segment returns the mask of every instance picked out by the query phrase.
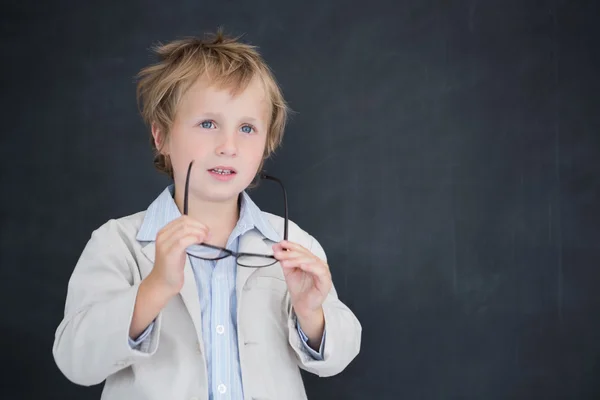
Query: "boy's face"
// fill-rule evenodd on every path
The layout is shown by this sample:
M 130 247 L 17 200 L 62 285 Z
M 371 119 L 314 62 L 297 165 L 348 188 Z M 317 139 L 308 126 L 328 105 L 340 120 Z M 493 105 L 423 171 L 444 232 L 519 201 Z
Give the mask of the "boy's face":
M 262 160 L 266 143 L 270 110 L 268 97 L 260 80 L 255 77 L 245 90 L 232 97 L 229 89 L 219 89 L 215 86 L 210 86 L 206 78 L 201 78 L 190 88 L 180 100 L 172 128 L 162 152 L 170 156 L 173 169 L 175 183 L 178 188 L 183 188 L 190 160 L 194 160 L 190 181 L 190 195 L 205 201 L 222 202 L 235 199 L 252 181 Z

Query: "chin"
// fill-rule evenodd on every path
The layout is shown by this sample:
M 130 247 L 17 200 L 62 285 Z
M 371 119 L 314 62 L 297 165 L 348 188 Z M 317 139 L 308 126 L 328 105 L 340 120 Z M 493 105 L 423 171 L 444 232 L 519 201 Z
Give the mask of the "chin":
M 233 182 L 223 185 L 210 185 L 207 192 L 202 193 L 202 197 L 204 197 L 208 200 L 215 202 L 226 202 L 235 199 L 246 189 L 249 184 L 247 185 L 240 184 L 239 182 Z

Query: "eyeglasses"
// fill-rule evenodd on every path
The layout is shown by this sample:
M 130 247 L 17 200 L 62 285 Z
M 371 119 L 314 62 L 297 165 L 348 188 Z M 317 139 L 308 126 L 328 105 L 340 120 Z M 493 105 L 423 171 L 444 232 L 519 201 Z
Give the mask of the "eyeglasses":
M 192 257 L 204 260 L 215 261 L 223 259 L 227 257 L 235 257 L 237 264 L 243 267 L 256 268 L 261 268 L 270 266 L 278 262 L 273 255 L 241 252 L 237 252 L 221 247 L 205 243 L 189 246 L 186 252 Z M 259 178 L 277 182 L 282 188 L 284 199 L 284 240 L 288 239 L 288 216 L 287 195 L 283 183 L 277 178 L 260 172 Z M 184 194 L 184 199 L 183 214 L 188 216 L 188 206 L 189 184 L 192 166 L 194 161 L 192 160 L 189 165 L 186 178 Z

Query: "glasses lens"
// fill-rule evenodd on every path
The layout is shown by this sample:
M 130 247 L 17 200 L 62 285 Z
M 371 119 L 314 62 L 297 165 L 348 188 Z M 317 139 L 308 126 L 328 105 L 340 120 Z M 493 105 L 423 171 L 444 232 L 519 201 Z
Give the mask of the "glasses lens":
M 200 244 L 190 246 L 186 249 L 186 253 L 194 257 L 209 260 L 218 260 L 226 257 L 230 255 L 229 253 L 223 250 L 205 246 Z
M 274 264 L 278 261 L 275 259 L 267 256 L 253 255 L 243 254 L 238 257 L 238 264 L 245 267 L 256 268 L 260 268 L 269 266 Z

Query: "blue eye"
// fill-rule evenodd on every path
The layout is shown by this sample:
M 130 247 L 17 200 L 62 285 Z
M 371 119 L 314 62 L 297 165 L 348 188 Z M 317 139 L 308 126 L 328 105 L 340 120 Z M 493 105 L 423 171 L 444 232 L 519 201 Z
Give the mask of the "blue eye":
M 200 126 L 205 129 L 211 129 L 214 125 L 214 123 L 212 121 L 208 120 L 201 122 Z
M 247 133 L 252 133 L 254 129 L 252 126 L 248 125 L 246 125 L 242 126 L 242 132 Z

